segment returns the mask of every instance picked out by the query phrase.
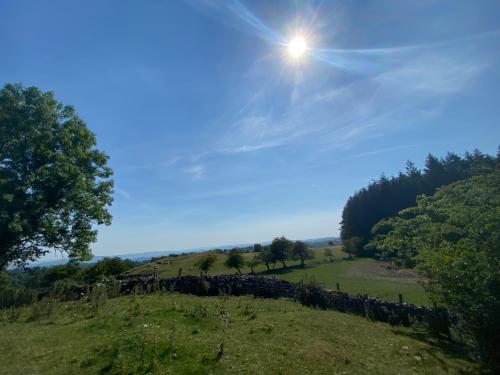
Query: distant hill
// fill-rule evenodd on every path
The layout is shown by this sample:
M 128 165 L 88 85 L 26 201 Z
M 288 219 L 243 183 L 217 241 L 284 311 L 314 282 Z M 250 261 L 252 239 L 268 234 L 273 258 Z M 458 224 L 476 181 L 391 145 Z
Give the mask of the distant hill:
M 136 261 L 144 261 L 149 260 L 152 258 L 167 256 L 171 254 L 177 254 L 195 252 L 200 252 L 217 248 L 220 249 L 244 248 L 253 247 L 254 243 L 241 243 L 239 244 L 230 244 L 215 246 L 208 246 L 174 250 L 168 250 L 150 251 L 138 253 L 129 253 L 114 255 L 108 255 L 111 256 L 118 257 L 122 259 L 128 259 Z M 327 245 L 330 241 L 335 245 L 340 244 L 340 239 L 337 237 L 325 237 L 321 238 L 317 238 L 302 240 L 312 247 L 318 247 Z M 31 263 L 30 266 L 38 266 L 47 267 L 67 263 L 68 259 L 66 258 L 60 258 L 62 259 L 45 260 L 41 260 Z M 106 256 L 96 255 L 91 260 L 83 263 L 95 263 Z M 262 245 L 266 245 L 270 244 L 270 241 L 261 242 Z

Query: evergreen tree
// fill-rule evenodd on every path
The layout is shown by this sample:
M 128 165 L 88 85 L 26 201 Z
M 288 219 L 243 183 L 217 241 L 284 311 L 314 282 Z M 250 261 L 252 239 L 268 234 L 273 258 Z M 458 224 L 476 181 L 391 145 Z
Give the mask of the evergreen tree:
M 417 169 L 413 162 L 408 161 L 404 172 L 400 172 L 397 176 L 389 178 L 383 175 L 377 180 L 372 182 L 366 187 L 361 189 L 348 199 L 342 214 L 341 229 L 341 236 L 344 245 L 353 255 L 368 256 L 374 255 L 377 251 L 375 246 L 365 246 L 373 237 L 372 228 L 381 220 L 395 215 L 401 210 L 415 205 L 417 196 L 421 194 L 431 195 L 441 186 L 472 176 L 493 172 L 499 164 L 500 156 L 495 157 L 483 154 L 476 149 L 472 153 L 466 153 L 463 158 L 453 153 L 449 153 L 443 158 L 438 158 L 430 153 L 427 157 L 423 172 Z

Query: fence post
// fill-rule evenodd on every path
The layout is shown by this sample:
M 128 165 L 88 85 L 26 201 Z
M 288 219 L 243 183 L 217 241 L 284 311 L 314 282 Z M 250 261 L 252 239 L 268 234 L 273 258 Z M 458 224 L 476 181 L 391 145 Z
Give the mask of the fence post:
M 397 295 L 399 296 L 399 304 L 403 304 L 403 295 L 401 294 Z
M 340 286 L 338 282 L 337 281 L 336 286 L 337 290 L 340 291 Z

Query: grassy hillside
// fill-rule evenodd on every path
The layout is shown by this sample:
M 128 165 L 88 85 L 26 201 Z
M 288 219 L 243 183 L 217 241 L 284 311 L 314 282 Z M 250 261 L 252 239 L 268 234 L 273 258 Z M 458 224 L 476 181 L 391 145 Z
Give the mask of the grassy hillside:
M 200 272 L 196 264 L 201 258 L 205 256 L 207 252 L 192 253 L 171 257 L 163 257 L 154 262 L 142 265 L 129 272 L 148 273 L 156 271 L 160 277 L 172 277 L 177 276 L 180 268 L 182 268 L 182 275 L 198 275 Z M 224 262 L 227 256 L 225 253 L 213 253 L 218 257 L 209 273 L 214 275 L 223 274 L 234 273 L 235 269 L 230 269 L 224 266 Z M 329 257 L 325 257 L 324 248 L 313 248 L 314 259 L 308 261 L 308 265 L 317 265 L 329 261 Z M 334 255 L 334 259 L 343 259 L 346 255 L 341 251 L 341 247 L 332 245 L 331 249 Z M 255 267 L 255 272 L 260 273 L 266 271 L 266 267 L 263 263 Z M 242 254 L 247 262 L 256 254 L 252 252 L 246 252 Z M 295 266 L 300 265 L 298 261 L 289 260 L 286 265 Z M 244 265 L 241 272 L 250 272 L 250 267 Z M 278 263 L 275 267 L 281 267 Z
M 294 282 L 309 278 L 313 278 L 325 284 L 326 287 L 334 289 L 339 282 L 341 290 L 351 293 L 364 293 L 384 299 L 398 301 L 398 294 L 402 294 L 406 302 L 422 305 L 427 304 L 424 290 L 417 275 L 408 271 L 391 269 L 389 264 L 385 262 L 378 262 L 371 259 L 361 259 L 347 260 L 347 256 L 339 246 L 332 246 L 333 257 L 325 256 L 324 252 L 325 248 L 313 248 L 314 259 L 307 261 L 306 269 L 299 267 L 299 261 L 288 261 L 289 269 L 279 269 L 280 265 L 276 265 L 277 269 L 267 273 L 265 265 L 260 265 L 255 268 L 255 272 L 269 276 L 273 276 Z M 155 262 L 143 265 L 130 271 L 149 273 L 155 270 L 161 278 L 177 276 L 180 267 L 183 275 L 195 275 L 200 273 L 195 263 L 206 253 L 193 253 L 175 257 L 164 257 Z M 224 263 L 227 254 L 217 254 L 217 260 L 209 274 L 225 274 L 231 273 L 235 271 L 225 267 Z M 254 253 L 243 253 L 247 261 L 252 257 Z M 242 268 L 242 272 L 250 272 L 250 268 L 247 266 Z
M 433 343 L 419 340 L 418 335 L 409 329 L 392 327 L 386 324 L 371 322 L 363 318 L 331 311 L 322 311 L 303 307 L 293 301 L 256 299 L 251 297 L 199 297 L 184 295 L 157 295 L 127 296 L 109 300 L 95 298 L 93 304 L 84 302 L 41 304 L 27 308 L 0 313 L 0 361 L 2 374 L 68 374 L 72 373 L 93 374 L 141 373 L 176 374 L 253 374 L 257 373 L 286 374 L 457 374 L 464 370 L 474 371 L 475 365 L 461 358 L 460 354 Z

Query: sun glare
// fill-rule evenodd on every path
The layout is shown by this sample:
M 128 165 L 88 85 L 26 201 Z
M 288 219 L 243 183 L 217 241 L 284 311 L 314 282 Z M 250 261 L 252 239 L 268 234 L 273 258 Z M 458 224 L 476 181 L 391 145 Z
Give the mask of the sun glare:
M 288 48 L 289 52 L 292 57 L 297 58 L 301 57 L 306 51 L 307 50 L 307 46 L 305 41 L 303 37 L 297 36 L 288 43 Z

